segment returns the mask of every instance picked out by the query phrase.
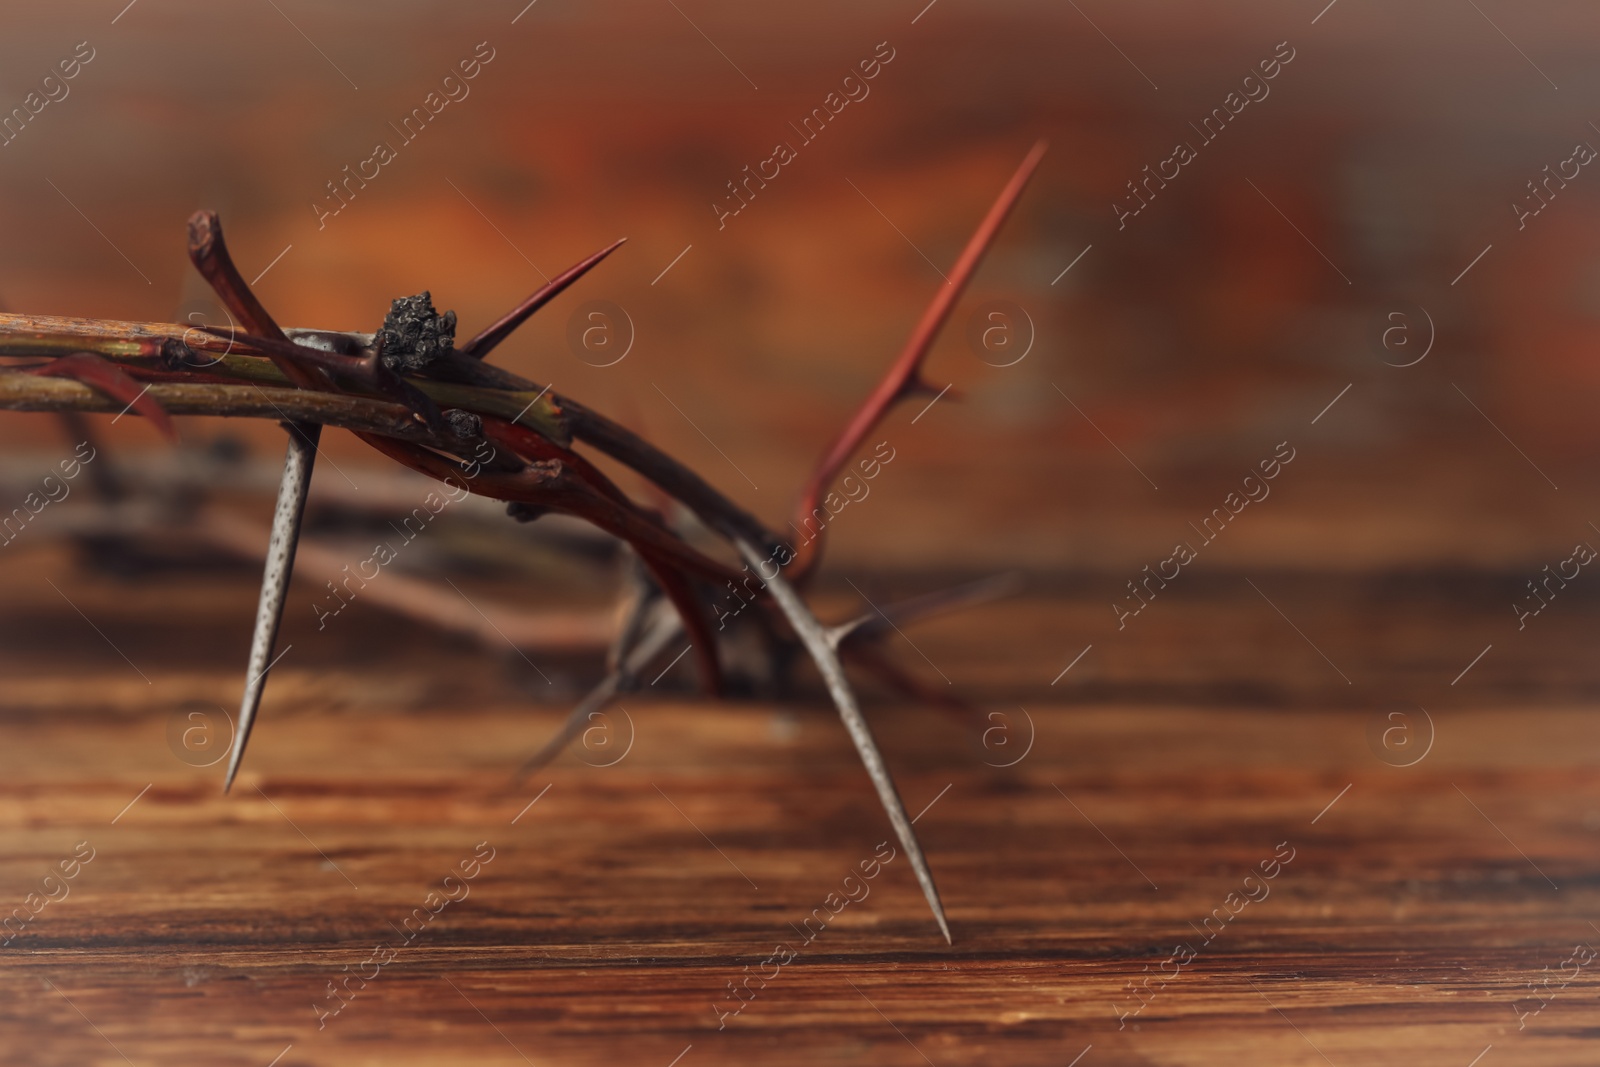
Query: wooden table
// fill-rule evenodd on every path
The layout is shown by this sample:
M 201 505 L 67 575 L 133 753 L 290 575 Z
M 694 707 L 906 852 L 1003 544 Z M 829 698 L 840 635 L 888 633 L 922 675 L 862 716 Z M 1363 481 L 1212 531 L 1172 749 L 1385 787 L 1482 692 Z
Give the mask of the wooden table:
M 1379 627 L 1349 576 L 1257 578 L 1333 658 L 1326 662 L 1240 582 L 1198 583 L 1125 634 L 1114 633 L 1095 582 L 1033 582 L 1029 595 L 917 631 L 918 648 L 997 718 L 987 745 L 940 714 L 871 697 L 869 712 L 942 888 L 956 943 L 940 940 L 902 855 L 847 883 L 890 833 L 835 715 L 812 696 L 789 708 L 701 702 L 686 694 L 630 699 L 604 735 L 519 787 L 508 773 L 564 713 L 556 691 L 592 668 L 546 663 L 549 685 L 482 652 L 370 611 L 319 634 L 295 604 L 244 775 L 230 797 L 219 795 L 220 766 L 192 767 L 174 754 L 173 721 L 235 702 L 252 594 L 249 573 L 170 574 L 125 585 L 73 571 L 53 550 L 3 560 L 0 887 L 6 909 L 22 905 L 58 861 L 94 854 L 1 952 L 0 1060 L 33 1064 L 712 1064 L 1395 1064 L 1449 1067 L 1596 1063 L 1596 972 L 1573 946 L 1599 946 L 1600 723 L 1571 679 L 1554 694 L 1530 684 L 1544 656 L 1585 664 L 1581 630 L 1570 626 L 1483 660 L 1459 687 L 1448 684 L 1504 610 L 1469 582 L 1396 603 Z M 1379 662 L 1362 649 L 1426 617 L 1437 625 Z M 796 927 L 847 892 L 857 896 L 808 941 Z M 1429 729 L 1407 696 L 1431 687 L 1432 744 L 1411 767 Z M 1096 647 L 1053 687 L 1048 680 L 1089 642 Z

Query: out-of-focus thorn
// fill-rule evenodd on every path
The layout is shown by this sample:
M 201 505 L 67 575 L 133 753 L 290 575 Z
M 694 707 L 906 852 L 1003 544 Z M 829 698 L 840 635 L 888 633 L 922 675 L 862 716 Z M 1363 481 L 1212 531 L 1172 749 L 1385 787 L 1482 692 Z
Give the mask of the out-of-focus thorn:
M 652 598 L 650 608 L 642 614 L 647 620 L 638 641 L 631 645 L 619 666 L 609 670 L 606 675 L 578 704 L 555 734 L 517 769 L 515 780 L 519 781 L 557 757 L 581 731 L 591 715 L 603 709 L 618 693 L 632 688 L 637 677 L 673 640 L 684 633 L 682 619 L 658 593 Z
M 939 614 L 984 603 L 1010 595 L 1020 589 L 1023 577 L 1017 572 L 1008 572 L 911 598 L 866 614 L 848 624 L 849 631 L 841 635 L 841 641 L 847 641 L 852 645 L 865 643 L 880 637 L 897 627 L 911 624 Z
M 78 352 L 66 354 L 30 372 L 37 375 L 68 378 L 82 383 L 126 404 L 128 408 L 149 419 L 152 425 L 172 443 L 178 443 L 178 433 L 170 415 L 148 392 L 149 384 L 142 386 L 113 363 L 94 353 Z
M 826 628 L 824 632 L 830 647 L 836 650 L 850 635 L 860 628 L 880 617 L 874 612 L 862 615 L 845 623 Z

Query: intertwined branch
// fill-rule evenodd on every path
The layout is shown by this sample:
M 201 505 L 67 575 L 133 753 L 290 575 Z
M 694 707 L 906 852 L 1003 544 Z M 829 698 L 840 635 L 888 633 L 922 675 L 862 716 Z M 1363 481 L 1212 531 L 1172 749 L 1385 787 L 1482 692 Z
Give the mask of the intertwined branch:
M 133 410 L 173 437 L 171 414 L 277 419 L 288 430 L 288 448 L 269 545 L 239 722 L 224 788 L 239 769 L 267 679 L 322 429 L 344 428 L 390 459 L 431 478 L 507 503 L 509 514 L 526 522 L 550 511 L 576 515 L 628 544 L 642 567 L 603 678 L 574 710 L 561 730 L 523 768 L 523 774 L 557 756 L 594 712 L 626 690 L 682 634 L 692 640 L 706 691 L 720 693 L 724 664 L 710 612 L 726 583 L 757 587 L 750 618 L 776 665 L 802 651 L 814 661 L 871 778 L 945 938 L 951 938 L 931 873 L 845 673 L 840 653 L 915 696 L 926 694 L 876 648 L 879 614 L 830 628 L 820 624 L 799 593 L 814 572 L 826 527 L 797 550 L 683 464 L 620 425 L 569 398 L 485 362 L 490 352 L 526 319 L 616 250 L 620 241 L 569 268 L 463 345 L 454 346 L 454 313 L 435 313 L 427 294 L 397 301 L 375 334 L 282 329 L 261 304 L 232 263 L 217 215 L 200 211 L 189 221 L 189 256 L 229 312 L 231 329 L 0 313 L 0 409 L 78 413 Z M 981 223 L 887 374 L 820 461 L 801 493 L 795 516 L 803 526 L 846 463 L 897 402 L 926 388 L 919 372 L 937 334 L 1043 155 L 1042 142 L 1030 152 Z M 693 546 L 662 513 L 635 502 L 578 450 L 580 445 L 605 454 L 642 476 L 721 538 L 746 565 L 741 571 Z M 900 607 L 901 620 L 966 598 L 963 593 Z

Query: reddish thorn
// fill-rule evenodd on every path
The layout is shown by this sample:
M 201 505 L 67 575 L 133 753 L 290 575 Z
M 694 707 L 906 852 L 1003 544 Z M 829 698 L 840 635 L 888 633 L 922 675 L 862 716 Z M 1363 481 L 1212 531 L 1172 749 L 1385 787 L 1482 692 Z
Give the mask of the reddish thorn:
M 952 391 L 952 387 L 936 388 L 918 374 L 906 382 L 898 399 L 909 399 L 916 396 L 926 396 L 931 397 L 945 395 Z
M 132 410 L 147 418 L 171 443 L 178 443 L 178 434 L 170 415 L 148 392 L 149 385 L 143 386 L 114 364 L 91 352 L 77 352 L 65 355 L 31 371 L 35 375 L 67 378 L 84 384 L 128 405 Z
M 481 360 L 529 317 L 620 247 L 628 239 L 622 238 L 563 272 L 533 293 L 520 304 L 457 350 L 466 357 Z
M 895 361 L 812 472 L 800 496 L 795 514 L 803 524 L 847 461 L 898 400 L 905 399 L 920 381 L 920 368 L 951 311 L 1043 157 L 1048 145 L 1041 139 L 1027 154 L 967 243 L 950 272 L 946 283 L 938 289 Z M 800 545 L 792 571 L 796 582 L 802 582 L 818 560 L 822 537 Z

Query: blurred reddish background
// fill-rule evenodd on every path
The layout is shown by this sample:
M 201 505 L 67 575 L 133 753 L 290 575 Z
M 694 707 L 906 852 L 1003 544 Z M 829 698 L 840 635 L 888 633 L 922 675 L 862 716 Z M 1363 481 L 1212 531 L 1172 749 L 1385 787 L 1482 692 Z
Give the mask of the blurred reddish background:
M 899 413 L 885 431 L 901 457 L 836 532 L 835 559 L 893 567 L 1014 564 L 1053 570 L 1150 563 L 1284 439 L 1298 449 L 1273 498 L 1209 553 L 1216 564 L 1327 567 L 1512 566 L 1558 558 L 1586 528 L 1597 438 L 1590 412 L 1600 389 L 1600 177 L 1583 170 L 1520 232 L 1511 205 L 1582 141 L 1598 145 L 1593 5 L 1140 2 L 745 5 L 701 1 L 382 4 L 96 0 L 5 11 L 3 105 L 13 107 L 83 40 L 95 57 L 0 155 L 0 294 L 13 310 L 163 321 L 210 307 L 182 252 L 185 218 L 198 206 L 219 209 L 247 276 L 274 264 L 258 290 L 285 324 L 373 329 L 392 298 L 427 288 L 472 331 L 559 269 L 621 235 L 630 244 L 500 351 L 503 363 L 609 411 L 660 441 L 768 519 L 780 523 L 806 468 L 888 361 L 986 206 L 1034 139 L 1049 138 L 1051 153 L 938 346 L 929 375 L 965 397 Z M 476 79 L 323 230 L 312 207 L 345 164 L 355 165 L 481 41 L 495 51 Z M 851 70 L 886 40 L 895 57 L 853 102 L 720 232 L 711 206 Z M 1112 206 L 1249 73 L 1286 40 L 1295 59 L 1123 230 Z M 621 364 L 594 368 L 568 348 L 568 317 L 591 298 L 624 307 L 638 338 Z M 1038 336 L 1019 364 L 991 367 L 968 342 L 968 320 L 991 299 L 1025 308 Z M 0 425 L 7 448 L 54 454 L 60 433 L 45 416 L 6 415 Z M 124 419 L 110 436 L 120 450 L 159 448 L 148 428 Z M 342 464 L 372 456 L 342 433 L 327 446 Z M 257 424 L 239 430 L 275 455 L 279 431 Z M 1412 347 L 1384 349 L 1379 338 L 1402 320 Z M 189 422 L 195 441 L 219 428 Z

